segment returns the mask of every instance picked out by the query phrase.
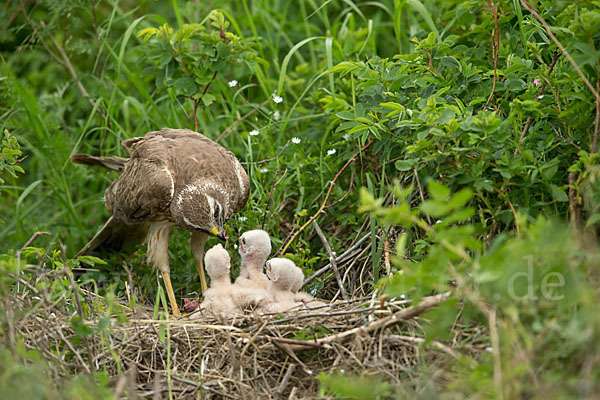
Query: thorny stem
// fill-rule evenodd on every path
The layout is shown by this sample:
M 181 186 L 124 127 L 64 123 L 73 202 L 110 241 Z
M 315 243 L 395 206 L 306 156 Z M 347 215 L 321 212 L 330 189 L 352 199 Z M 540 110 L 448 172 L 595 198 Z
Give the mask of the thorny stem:
M 303 230 L 315 220 L 320 214 L 324 209 L 333 188 L 337 180 L 343 171 L 363 152 L 375 141 L 372 139 L 351 157 L 337 173 L 334 178 L 330 183 L 329 188 L 321 206 L 313 216 L 303 225 L 299 228 L 296 232 L 287 242 L 283 247 L 279 253 L 284 254 L 291 244 Z
M 494 69 L 493 84 L 491 92 L 487 100 L 483 110 L 486 110 L 488 105 L 492 98 L 494 93 L 497 80 L 497 70 L 499 47 L 499 38 L 498 19 L 497 8 L 495 5 L 493 0 L 490 0 L 494 19 L 495 28 L 492 34 L 492 50 L 494 61 Z
M 600 130 L 600 98 L 596 98 L 596 114 L 594 124 L 594 131 L 592 140 L 591 153 L 596 153 L 598 149 L 598 137 Z M 596 71 L 596 90 L 600 93 L 600 72 Z
M 555 51 L 554 55 L 551 63 L 546 74 L 549 77 L 551 74 L 561 53 L 560 51 Z M 533 117 L 529 116 L 519 138 L 519 144 L 521 143 L 531 124 L 533 120 Z M 544 79 L 541 86 L 536 95 L 535 101 L 540 102 L 540 97 L 544 91 L 546 87 L 547 83 L 547 79 Z M 519 151 L 517 146 L 514 152 L 513 156 L 517 155 Z
M 217 75 L 217 71 L 215 71 L 211 79 L 206 85 L 202 93 L 199 97 L 194 99 L 194 104 L 193 115 L 195 126 L 195 131 L 198 132 L 198 127 L 197 110 L 200 103 L 200 102 L 208 90 L 210 86 L 215 79 Z
M 525 0 L 520 0 L 521 4 L 543 25 L 547 35 L 554 42 L 564 55 L 571 64 L 596 99 L 596 101 L 600 101 L 600 95 L 594 88 L 580 68 L 576 63 L 572 57 L 554 35 L 551 30 L 548 24 L 530 4 Z
M 512 203 L 506 194 L 501 190 L 495 187 L 493 187 L 496 192 L 502 197 L 506 200 L 513 214 L 513 216 L 515 220 L 515 226 L 518 238 L 519 236 L 520 238 L 520 228 L 516 211 Z

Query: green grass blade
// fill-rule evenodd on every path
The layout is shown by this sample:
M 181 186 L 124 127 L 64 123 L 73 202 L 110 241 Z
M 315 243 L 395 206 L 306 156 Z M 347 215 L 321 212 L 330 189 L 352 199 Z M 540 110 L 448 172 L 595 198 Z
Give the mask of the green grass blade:
M 291 58 L 297 50 L 306 44 L 314 40 L 319 39 L 325 39 L 321 36 L 315 36 L 303 40 L 295 45 L 287 54 L 284 58 L 282 63 L 280 75 L 277 88 L 277 92 L 280 96 L 283 91 L 283 87 L 286 76 L 287 67 Z
M 406 0 L 406 3 L 409 5 L 422 16 L 428 26 L 429 26 L 430 30 L 436 34 L 437 41 L 440 42 L 441 38 L 438 30 L 429 12 L 422 2 L 418 0 Z

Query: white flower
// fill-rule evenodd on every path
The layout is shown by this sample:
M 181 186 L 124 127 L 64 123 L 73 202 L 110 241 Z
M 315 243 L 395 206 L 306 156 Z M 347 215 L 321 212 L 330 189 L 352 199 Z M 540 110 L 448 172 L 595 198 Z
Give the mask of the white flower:
M 291 140 L 291 142 L 295 144 L 299 144 L 301 141 L 301 139 L 297 137 L 293 137 Z
M 347 133 L 343 135 L 343 139 L 346 140 L 350 140 L 351 136 Z
M 407 297 L 403 294 L 401 294 L 400 297 L 401 299 L 405 299 Z
M 259 130 L 255 129 L 249 132 L 250 137 L 251 136 L 255 136 L 259 135 L 260 131 L 259 133 Z
M 242 222 L 243 222 L 247 221 L 247 217 L 243 216 L 239 216 L 241 217 L 238 217 L 238 220 Z
M 238 82 L 237 80 L 233 80 L 229 82 L 228 83 L 229 87 L 233 87 L 237 86 Z
M 272 98 L 273 102 L 277 104 L 284 102 L 282 97 L 277 95 L 274 93 L 273 92 Z
M 276 122 L 277 121 L 280 119 L 281 115 L 279 111 L 280 110 L 275 110 L 273 113 L 273 118 Z
M 268 169 L 266 168 L 261 168 L 260 167 L 259 172 L 263 173 L 267 173 L 268 171 Z
M 327 155 L 332 155 L 336 153 L 336 149 L 330 149 L 327 151 Z

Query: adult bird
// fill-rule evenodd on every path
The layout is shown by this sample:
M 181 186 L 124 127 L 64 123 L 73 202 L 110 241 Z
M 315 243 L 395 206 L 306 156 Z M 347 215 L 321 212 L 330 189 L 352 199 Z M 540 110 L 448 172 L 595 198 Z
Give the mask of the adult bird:
M 168 238 L 171 227 L 176 226 L 191 232 L 191 248 L 194 255 L 200 277 L 203 293 L 207 290 L 203 264 L 204 248 L 209 234 L 225 240 L 224 224 L 232 215 L 243 208 L 249 198 L 249 178 L 235 155 L 220 145 L 199 133 L 184 129 L 166 129 L 150 132 L 143 137 L 137 137 L 123 141 L 122 145 L 129 151 L 131 157 L 98 157 L 82 154 L 72 154 L 72 162 L 82 164 L 102 167 L 121 172 L 120 177 L 109 185 L 104 196 L 105 205 L 112 215 L 102 228 L 76 256 L 84 255 L 103 250 L 119 250 L 128 244 L 147 242 L 147 260 L 161 271 L 174 316 L 181 315 L 172 289 L 168 256 Z

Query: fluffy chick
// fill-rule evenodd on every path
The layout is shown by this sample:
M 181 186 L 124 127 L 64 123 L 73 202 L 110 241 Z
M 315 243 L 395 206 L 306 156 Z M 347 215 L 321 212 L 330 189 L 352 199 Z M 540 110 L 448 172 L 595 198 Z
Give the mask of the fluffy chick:
M 289 310 L 301 304 L 296 302 L 293 294 L 291 290 L 296 280 L 296 267 L 293 261 L 286 258 L 273 258 L 267 262 L 267 274 L 270 280 L 270 284 L 265 301 L 261 305 L 261 309 L 266 312 L 280 312 Z
M 325 305 L 326 303 L 318 300 L 314 297 L 308 293 L 300 291 L 304 281 L 304 274 L 301 268 L 295 266 L 294 273 L 295 271 L 295 278 L 292 286 L 291 291 L 293 295 L 294 301 L 303 303 L 307 306 L 312 307 Z
M 269 235 L 265 230 L 252 230 L 242 234 L 238 241 L 238 250 L 241 257 L 241 263 L 240 274 L 235 283 L 247 287 L 267 289 L 269 285 L 269 281 L 263 270 L 266 261 L 271 251 L 271 243 Z
M 243 308 L 255 306 L 265 297 L 269 284 L 269 280 L 263 271 L 264 265 L 271 251 L 271 243 L 270 238 L 267 232 L 263 230 L 252 230 L 242 234 L 238 241 L 238 250 L 241 257 L 241 262 L 240 273 L 234 284 L 234 295 L 236 303 Z
M 204 300 L 201 305 L 202 308 L 215 315 L 228 316 L 234 315 L 241 311 L 234 301 L 233 292 L 233 287 L 230 280 L 230 256 L 221 244 L 217 244 L 207 251 L 204 258 L 204 264 L 207 272 L 211 279 L 210 288 L 206 291 Z

